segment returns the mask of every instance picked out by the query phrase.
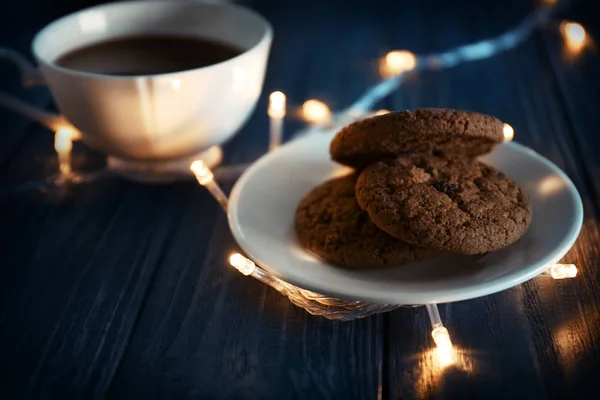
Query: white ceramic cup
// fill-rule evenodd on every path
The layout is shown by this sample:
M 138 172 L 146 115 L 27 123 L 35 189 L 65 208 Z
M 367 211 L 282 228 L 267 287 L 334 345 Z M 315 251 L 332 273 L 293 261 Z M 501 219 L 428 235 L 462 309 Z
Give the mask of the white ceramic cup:
M 253 112 L 262 88 L 272 37 L 272 28 L 265 19 L 253 11 L 233 4 L 192 1 L 128 1 L 97 6 L 73 13 L 50 23 L 35 36 L 32 46 L 33 53 L 59 110 L 81 131 L 83 141 L 91 147 L 108 154 L 132 160 L 163 160 L 184 157 L 214 145 L 220 145 L 239 130 Z M 58 66 L 55 62 L 60 56 L 74 49 L 97 42 L 131 36 L 164 34 L 213 39 L 240 48 L 243 52 L 234 58 L 205 67 L 173 73 L 142 76 L 114 76 L 77 71 Z

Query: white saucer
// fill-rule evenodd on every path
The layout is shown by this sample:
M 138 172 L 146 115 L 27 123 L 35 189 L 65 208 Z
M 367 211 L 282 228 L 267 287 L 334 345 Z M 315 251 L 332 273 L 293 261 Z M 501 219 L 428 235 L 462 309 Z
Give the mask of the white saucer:
M 293 223 L 296 206 L 305 194 L 318 184 L 338 174 L 345 174 L 350 170 L 330 162 L 328 151 L 333 132 L 310 135 L 293 141 L 266 155 L 250 167 L 237 182 L 230 197 L 229 208 L 229 223 L 234 236 L 243 250 L 267 271 L 297 286 L 342 299 L 394 304 L 416 304 L 452 302 L 483 296 L 515 286 L 536 276 L 564 256 L 576 240 L 582 225 L 583 211 L 580 196 L 570 179 L 555 165 L 532 150 L 516 143 L 501 144 L 491 153 L 482 157 L 483 161 L 501 170 L 520 184 L 530 198 L 533 211 L 533 222 L 526 234 L 516 243 L 503 249 L 481 256 L 443 255 L 430 260 L 387 269 L 358 271 L 346 270 L 324 263 L 305 251 L 298 245 L 293 230 Z

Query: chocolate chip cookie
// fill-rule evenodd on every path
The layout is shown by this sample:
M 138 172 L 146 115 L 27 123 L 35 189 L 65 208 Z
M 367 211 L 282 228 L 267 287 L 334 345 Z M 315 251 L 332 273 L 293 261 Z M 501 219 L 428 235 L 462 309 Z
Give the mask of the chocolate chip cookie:
M 410 111 L 394 112 L 355 122 L 345 127 L 338 132 L 330 144 L 330 153 L 333 160 L 345 165 L 361 169 L 377 161 L 394 158 L 399 155 L 410 153 L 454 154 L 458 156 L 474 157 L 488 152 L 496 145 L 503 141 L 503 123 L 493 116 L 467 111 L 429 108 Z
M 516 183 L 491 167 L 470 158 L 446 158 L 423 154 L 403 156 L 391 161 L 382 161 L 372 164 L 360 174 L 356 187 L 357 202 L 369 215 L 375 225 L 396 238 L 418 246 L 465 254 L 480 254 L 504 247 L 516 241 L 525 233 L 531 222 L 531 213 L 529 201 Z
M 356 173 L 344 177 L 331 180 L 319 185 L 307 194 L 298 206 L 295 217 L 295 231 L 301 245 L 327 262 L 349 268 L 374 268 L 395 266 L 423 259 L 436 254 L 433 250 L 425 249 L 402 242 L 377 228 L 356 202 L 355 195 Z

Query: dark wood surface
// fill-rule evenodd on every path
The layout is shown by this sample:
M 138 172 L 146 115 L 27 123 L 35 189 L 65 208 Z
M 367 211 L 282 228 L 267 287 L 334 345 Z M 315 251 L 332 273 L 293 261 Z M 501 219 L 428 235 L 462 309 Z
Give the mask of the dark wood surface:
M 225 259 L 236 246 L 224 216 L 208 193 L 194 182 L 155 186 L 142 185 L 114 178 L 76 186 L 67 191 L 11 190 L 21 183 L 39 180 L 56 171 L 51 135 L 45 129 L 0 109 L 0 399 L 81 398 L 269 398 L 354 399 L 397 398 L 595 398 L 600 371 L 599 226 L 600 163 L 599 152 L 600 59 L 593 48 L 574 61 L 566 60 L 555 24 L 550 24 L 518 48 L 501 55 L 448 70 L 421 73 L 378 106 L 395 110 L 425 106 L 464 108 L 494 114 L 514 126 L 517 141 L 535 149 L 561 167 L 574 181 L 584 201 L 585 219 L 581 236 L 563 261 L 578 264 L 579 277 L 559 282 L 543 276 L 495 295 L 441 306 L 442 316 L 461 355 L 458 364 L 443 371 L 433 365 L 429 322 L 424 309 L 402 309 L 352 322 L 334 322 L 307 314 L 270 288 L 231 269 Z M 290 1 L 247 1 L 274 24 L 275 38 L 263 95 L 253 118 L 225 148 L 225 164 L 250 163 L 267 150 L 266 97 L 273 89 L 285 90 L 291 108 L 310 98 L 320 98 L 336 109 L 346 107 L 377 79 L 376 60 L 391 49 L 410 49 L 419 55 L 501 33 L 532 11 L 534 1 L 355 1 Z M 1 5 L 0 44 L 26 51 L 33 34 L 51 19 L 94 3 L 89 0 L 23 0 Z M 1 64 L 0 89 L 40 105 L 50 99 L 45 88 L 22 90 L 13 68 Z M 560 16 L 582 22 L 592 37 L 600 39 L 599 25 L 593 2 L 575 2 Z M 77 144 L 73 164 L 80 169 L 98 167 L 103 157 Z M 222 182 L 228 190 L 235 181 L 231 179 Z M 301 125 L 290 122 L 288 132 Z

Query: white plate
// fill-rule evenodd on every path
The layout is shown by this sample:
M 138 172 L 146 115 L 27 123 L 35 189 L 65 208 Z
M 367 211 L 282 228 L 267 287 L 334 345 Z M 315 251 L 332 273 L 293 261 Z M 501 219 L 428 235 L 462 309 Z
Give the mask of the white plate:
M 441 255 L 433 259 L 388 269 L 356 271 L 343 269 L 324 263 L 302 249 L 297 243 L 293 229 L 293 223 L 296 206 L 306 193 L 315 186 L 335 175 L 345 174 L 350 170 L 331 162 L 328 151 L 333 132 L 314 134 L 295 140 L 264 156 L 244 172 L 234 187 L 229 202 L 229 223 L 234 236 L 241 247 L 256 263 L 271 273 L 302 288 L 343 299 L 394 304 L 419 304 L 452 302 L 483 296 L 515 286 L 540 274 L 550 264 L 557 262 L 572 246 L 582 228 L 583 210 L 580 197 L 571 180 L 555 165 L 532 150 L 516 143 L 509 143 L 498 146 L 481 160 L 501 170 L 520 184 L 531 200 L 533 212 L 533 222 L 526 234 L 516 243 L 503 249 L 480 256 Z

